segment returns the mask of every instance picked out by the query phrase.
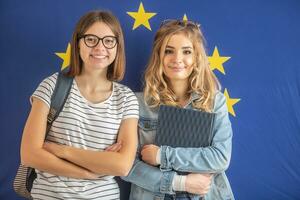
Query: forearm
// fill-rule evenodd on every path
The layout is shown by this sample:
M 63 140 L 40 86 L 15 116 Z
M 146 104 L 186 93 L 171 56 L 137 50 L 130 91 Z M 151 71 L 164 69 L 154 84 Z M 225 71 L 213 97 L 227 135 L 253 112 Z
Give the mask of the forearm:
M 63 153 L 59 156 L 62 158 L 76 164 L 93 172 L 99 174 L 111 175 L 116 176 L 122 176 L 127 175 L 132 165 L 134 158 L 129 153 L 121 152 L 123 151 L 117 152 L 103 152 L 88 150 L 81 149 L 68 146 L 64 146 Z
M 161 146 L 161 161 L 160 168 L 163 170 L 168 170 L 173 169 L 177 171 L 187 172 L 202 173 L 219 173 L 227 169 L 230 161 L 230 152 L 223 153 L 225 152 L 215 147 L 195 148 L 174 148 L 167 146 Z M 226 150 L 231 152 L 231 148 Z
M 37 169 L 41 171 L 47 172 L 55 175 L 69 177 L 69 178 L 73 178 L 84 179 L 91 178 L 91 174 L 88 170 L 78 166 L 74 164 L 57 157 L 42 148 L 38 149 L 36 149 L 30 152 L 26 152 L 22 153 L 21 151 L 21 157 L 22 163 L 23 165 Z
M 172 183 L 175 172 L 173 171 L 167 171 L 163 172 L 156 167 L 149 165 L 138 159 L 136 159 L 131 170 L 128 175 L 129 176 L 120 177 L 124 180 L 132 183 L 146 190 L 150 191 L 154 193 L 161 193 L 174 194 L 174 192 L 172 188 Z

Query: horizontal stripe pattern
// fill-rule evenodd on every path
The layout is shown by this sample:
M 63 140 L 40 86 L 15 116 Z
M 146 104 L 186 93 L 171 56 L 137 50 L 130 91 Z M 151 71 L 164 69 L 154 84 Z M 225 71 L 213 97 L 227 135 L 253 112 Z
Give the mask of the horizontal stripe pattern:
M 129 118 L 138 118 L 139 112 L 137 99 L 134 93 L 127 87 L 119 83 L 113 82 L 113 90 L 111 96 L 106 100 L 100 103 L 94 104 L 85 99 L 81 94 L 74 78 L 74 80 L 69 95 L 62 110 L 57 118 L 54 122 L 47 137 L 48 141 L 84 149 L 102 151 L 112 144 L 116 142 L 118 131 L 122 120 Z M 95 180 L 90 180 L 76 179 L 54 175 L 36 170 L 37 174 L 37 178 L 34 183 L 31 193 L 34 199 L 119 199 L 119 188 L 112 176 L 102 176 Z M 58 73 L 56 73 L 42 81 L 33 94 L 31 98 L 35 97 L 43 101 L 50 107 L 51 102 L 51 98 L 55 85 Z

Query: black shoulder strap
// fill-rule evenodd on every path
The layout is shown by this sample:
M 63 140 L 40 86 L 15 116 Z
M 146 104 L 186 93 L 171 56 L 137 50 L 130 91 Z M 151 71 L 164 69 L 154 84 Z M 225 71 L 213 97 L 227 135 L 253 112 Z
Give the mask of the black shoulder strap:
M 73 81 L 73 77 L 69 77 L 64 74 L 63 72 L 59 72 L 56 83 L 51 99 L 51 103 L 49 113 L 47 119 L 47 126 L 45 138 L 46 138 L 47 135 L 53 122 L 57 117 L 62 109 L 69 94 Z

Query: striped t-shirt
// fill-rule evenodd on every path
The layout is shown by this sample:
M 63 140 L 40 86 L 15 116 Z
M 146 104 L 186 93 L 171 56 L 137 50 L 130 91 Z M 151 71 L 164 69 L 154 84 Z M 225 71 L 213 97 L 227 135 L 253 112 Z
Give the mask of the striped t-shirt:
M 62 110 L 57 118 L 53 123 L 47 137 L 47 141 L 63 144 L 84 149 L 102 151 L 109 146 L 116 142 L 118 131 L 122 120 L 129 118 L 138 118 L 139 114 L 138 102 L 134 93 L 127 87 L 119 83 L 113 82 L 113 91 L 109 98 L 100 103 L 91 103 L 82 96 L 74 79 L 69 95 Z M 37 174 L 37 178 L 35 179 L 31 193 L 34 199 L 96 199 L 119 199 L 119 189 L 118 185 L 112 176 L 103 176 L 96 180 L 91 180 L 77 179 L 54 175 L 49 173 L 36 170 Z M 43 101 L 50 107 L 51 98 L 55 85 L 58 73 L 56 73 L 47 78 L 41 83 L 31 97 L 36 97 Z

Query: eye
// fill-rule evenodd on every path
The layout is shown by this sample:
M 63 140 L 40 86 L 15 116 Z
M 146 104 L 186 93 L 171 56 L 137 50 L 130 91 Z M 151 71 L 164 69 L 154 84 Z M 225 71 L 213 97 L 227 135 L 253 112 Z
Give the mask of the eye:
M 87 36 L 86 38 L 85 36 L 85 41 L 89 43 L 93 44 L 97 43 L 98 39 L 95 37 L 91 36 Z
M 113 44 L 115 40 L 111 38 L 105 38 L 104 42 L 107 44 Z
M 168 54 L 172 54 L 173 52 L 174 51 L 170 49 L 166 49 L 164 53 L 167 55 Z
M 109 36 L 105 36 L 102 41 L 103 41 L 103 45 L 107 48 L 111 48 L 115 46 L 117 42 L 117 39 L 115 37 Z
M 183 53 L 185 55 L 189 55 L 193 53 L 191 50 L 184 50 Z

